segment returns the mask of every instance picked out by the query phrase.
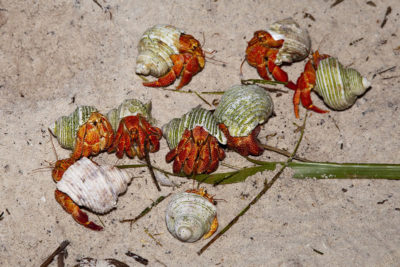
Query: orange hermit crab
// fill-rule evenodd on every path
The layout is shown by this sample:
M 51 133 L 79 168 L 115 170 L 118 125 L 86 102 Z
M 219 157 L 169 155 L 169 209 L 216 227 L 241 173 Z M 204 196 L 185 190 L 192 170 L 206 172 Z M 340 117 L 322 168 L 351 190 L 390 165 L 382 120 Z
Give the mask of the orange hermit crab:
M 182 171 L 187 175 L 213 172 L 218 168 L 219 162 L 225 158 L 225 151 L 220 147 L 219 143 L 226 144 L 226 138 L 222 132 L 218 129 L 216 121 L 210 111 L 197 107 L 188 113 L 181 118 L 177 118 L 172 120 L 163 127 L 164 136 L 171 150 L 166 156 L 166 162 L 174 161 L 173 166 L 173 173 L 179 173 Z
M 180 82 L 176 89 L 180 89 L 191 81 L 192 77 L 203 69 L 205 64 L 205 57 L 203 51 L 199 42 L 191 35 L 186 34 L 181 30 L 169 25 L 157 25 L 145 31 L 139 43 L 138 48 L 139 52 L 136 63 L 136 73 L 140 75 L 150 75 L 159 79 L 151 82 L 144 82 L 142 85 L 152 87 L 164 87 L 173 83 L 182 74 Z
M 270 80 L 268 70 L 276 80 L 281 82 L 285 82 L 287 87 L 295 91 L 296 86 L 293 82 L 289 81 L 287 73 L 279 67 L 284 63 L 291 63 L 295 61 L 299 61 L 307 57 L 310 51 L 311 43 L 307 30 L 302 29 L 291 17 L 272 24 L 267 31 L 260 30 L 255 32 L 253 37 L 248 44 L 246 51 L 246 59 L 251 66 L 256 67 L 259 74 L 264 80 Z
M 130 99 L 124 101 L 119 107 L 110 111 L 107 115 L 113 127 L 116 131 L 115 139 L 112 145 L 108 150 L 109 153 L 116 151 L 116 155 L 118 158 L 122 158 L 125 152 L 129 158 L 133 158 L 137 155 L 139 159 L 143 159 L 148 152 L 157 152 L 160 147 L 159 141 L 162 137 L 162 130 L 153 126 L 148 122 L 152 120 L 150 113 L 151 111 L 151 104 L 144 105 L 139 101 L 135 99 Z
M 111 125 L 107 118 L 98 112 L 96 108 L 89 106 L 81 106 L 68 116 L 61 117 L 49 127 L 51 133 L 55 136 L 62 147 L 73 151 L 70 158 L 77 159 L 82 157 L 86 157 L 99 154 L 99 152 L 108 149 L 111 145 L 114 138 L 114 133 Z

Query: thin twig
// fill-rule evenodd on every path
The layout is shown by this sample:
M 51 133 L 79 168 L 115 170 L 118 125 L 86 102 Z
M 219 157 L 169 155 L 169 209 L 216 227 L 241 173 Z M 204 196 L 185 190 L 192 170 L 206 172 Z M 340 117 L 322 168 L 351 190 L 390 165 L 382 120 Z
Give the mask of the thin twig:
M 132 252 L 129 251 L 124 254 L 126 255 L 133 258 L 134 259 L 138 262 L 144 265 L 148 265 L 148 260 Z
M 155 176 L 152 165 L 151 166 L 150 156 L 149 158 L 149 154 L 146 150 L 145 155 L 145 160 L 147 164 L 147 166 L 153 181 L 156 186 L 158 191 L 161 191 L 161 189 Z
M 344 1 L 345 0 L 337 0 L 329 7 L 332 8 Z
M 289 157 L 291 156 L 291 153 L 285 150 L 281 149 L 271 146 L 263 144 L 261 145 L 264 149 L 275 152 L 282 155 Z M 312 162 L 312 161 L 305 158 L 300 157 L 296 156 L 294 156 L 293 159 L 305 162 Z
M 39 266 L 42 267 L 47 267 L 53 260 L 55 256 L 56 256 L 64 250 L 70 243 L 68 240 L 64 240 L 56 250 Z
M 156 206 L 160 203 L 165 199 L 169 197 L 172 193 L 169 193 L 169 194 L 165 196 L 161 196 L 149 206 L 144 209 L 139 215 L 132 219 L 126 219 L 120 220 L 120 223 L 130 222 L 131 224 L 131 225 L 144 216 L 152 210 L 152 208 Z
M 306 120 L 308 113 L 306 113 L 304 121 L 302 126 L 301 131 L 300 137 L 293 152 L 286 162 L 281 168 L 275 175 L 269 183 L 267 179 L 265 179 L 263 188 L 251 202 L 232 220 L 217 234 L 205 245 L 196 253 L 200 255 L 211 245 L 226 232 L 250 209 L 252 205 L 256 204 L 261 197 L 268 191 L 280 176 L 283 172 L 289 162 L 291 162 L 296 154 L 303 137 L 304 133 L 305 126 Z
M 151 234 L 147 228 L 144 228 L 145 233 L 156 242 L 156 244 L 162 247 L 162 244 Z
M 193 92 L 204 102 L 211 107 L 213 106 L 197 92 L 195 91 Z

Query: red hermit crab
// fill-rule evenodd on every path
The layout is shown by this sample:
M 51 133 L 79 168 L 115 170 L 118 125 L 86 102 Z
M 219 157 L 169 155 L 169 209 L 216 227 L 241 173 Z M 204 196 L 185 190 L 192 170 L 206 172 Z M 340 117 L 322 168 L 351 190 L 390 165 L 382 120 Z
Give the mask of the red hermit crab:
M 279 67 L 283 62 L 290 63 L 295 61 L 299 61 L 307 57 L 310 51 L 311 43 L 308 32 L 300 27 L 291 17 L 280 21 L 278 21 L 271 25 L 267 31 L 256 31 L 253 37 L 248 44 L 246 51 L 246 59 L 251 66 L 256 67 L 259 74 L 264 80 L 269 80 L 268 71 L 271 73 L 274 78 L 278 81 L 287 83 L 285 86 L 295 91 L 296 87 L 295 84 L 288 80 L 288 74 Z
M 298 79 L 295 93 L 293 98 L 294 110 L 297 119 L 299 116 L 299 107 L 300 99 L 302 104 L 306 109 L 312 110 L 318 113 L 324 113 L 328 112 L 313 105 L 310 94 L 313 89 L 321 96 L 326 104 L 333 109 L 338 110 L 343 110 L 348 108 L 355 103 L 357 96 L 362 95 L 370 85 L 367 79 L 361 76 L 359 72 L 351 68 L 345 68 L 337 59 L 325 54 L 320 55 L 317 50 L 306 64 L 303 72 Z
M 114 133 L 111 125 L 105 116 L 97 112 L 96 108 L 89 106 L 81 106 L 68 116 L 61 117 L 49 127 L 52 134 L 57 137 L 59 143 L 64 148 L 74 150 L 70 158 L 77 159 L 82 157 L 86 157 L 99 154 L 99 152 L 108 149 L 111 145 L 114 138 Z
M 150 115 L 151 109 L 151 104 L 144 105 L 139 101 L 134 99 L 130 99 L 124 101 L 118 108 L 110 111 L 107 115 L 113 127 L 116 131 L 115 139 L 112 145 L 108 150 L 109 153 L 116 151 L 116 155 L 118 158 L 122 158 L 125 152 L 129 158 L 133 158 L 137 155 L 139 159 L 143 159 L 148 152 L 154 152 L 158 151 L 160 147 L 159 140 L 162 136 L 162 131 L 158 128 L 153 126 L 148 122 L 152 120 Z
M 273 104 L 272 99 L 268 93 L 262 88 L 256 85 L 236 85 L 227 90 L 222 97 L 214 113 L 215 118 L 219 124 L 219 127 L 225 135 L 227 139 L 227 147 L 235 151 L 244 156 L 252 155 L 257 156 L 261 154 L 264 150 L 257 138 L 260 129 L 259 125 L 265 122 L 273 112 Z
M 157 25 L 145 31 L 139 43 L 138 48 L 139 52 L 136 63 L 136 73 L 140 75 L 150 75 L 159 78 L 155 81 L 142 83 L 144 86 L 155 87 L 164 87 L 173 83 L 181 74 L 182 76 L 179 84 L 175 89 L 179 89 L 190 82 L 193 75 L 194 75 L 203 69 L 205 64 L 205 58 L 200 44 L 193 36 L 186 34 L 181 30 L 169 25 Z
M 226 138 L 222 132 L 218 129 L 216 121 L 210 111 L 197 107 L 188 113 L 181 118 L 177 118 L 172 120 L 167 124 L 163 126 L 164 135 L 171 150 L 166 156 L 166 162 L 174 161 L 173 166 L 173 173 L 180 173 L 182 170 L 186 175 L 208 173 L 215 171 L 218 167 L 219 161 L 225 159 L 225 154 L 218 142 L 226 145 Z

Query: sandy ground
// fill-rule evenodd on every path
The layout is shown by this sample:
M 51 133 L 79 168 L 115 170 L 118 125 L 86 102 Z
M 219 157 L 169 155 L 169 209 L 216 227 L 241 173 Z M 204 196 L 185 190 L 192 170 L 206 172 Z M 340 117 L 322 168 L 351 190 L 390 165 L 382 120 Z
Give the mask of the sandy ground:
M 210 108 L 195 95 L 145 88 L 134 73 L 138 42 L 145 29 L 155 24 L 166 23 L 182 28 L 202 41 L 204 33 L 206 51 L 216 50 L 215 58 L 227 63 L 223 65 L 209 60 L 204 68 L 184 90 L 220 91 L 240 82 L 239 69 L 248 42 L 255 30 L 264 29 L 275 20 L 292 17 L 309 30 L 314 49 L 338 57 L 342 63 L 356 68 L 372 82 L 372 88 L 347 111 L 310 115 L 299 155 L 315 161 L 399 163 L 400 153 L 399 131 L 400 83 L 400 21 L 399 0 L 345 1 L 331 8 L 334 1 L 269 1 L 167 1 L 99 1 L 107 13 L 92 1 L 4 1 L 0 2 L 0 211 L 4 212 L 0 225 L 0 266 L 38 266 L 65 239 L 69 240 L 67 266 L 71 266 L 81 257 L 116 258 L 134 267 L 139 264 L 124 254 L 129 250 L 147 258 L 152 266 L 204 265 L 235 266 L 398 266 L 400 259 L 400 182 L 373 180 L 294 180 L 289 169 L 243 218 L 201 256 L 195 254 L 207 241 L 190 244 L 180 243 L 168 233 L 164 221 L 165 200 L 131 228 L 118 220 L 134 217 L 161 195 L 190 188 L 193 182 L 177 178 L 173 180 L 184 184 L 178 189 L 163 187 L 161 194 L 157 191 L 145 169 L 131 171 L 137 177 L 119 200 L 118 208 L 100 217 L 106 228 L 101 232 L 90 231 L 79 225 L 54 200 L 55 185 L 51 177 L 49 163 L 56 160 L 46 128 L 60 116 L 69 114 L 79 105 L 93 105 L 103 112 L 115 107 L 127 97 L 153 102 L 153 114 L 159 126 L 199 105 Z M 224 227 L 260 190 L 265 178 L 272 178 L 273 172 L 265 172 L 249 178 L 244 183 L 205 188 L 218 199 L 219 224 Z M 294 133 L 296 120 L 292 110 L 292 92 L 273 95 L 276 115 L 263 128 L 259 136 L 261 142 L 292 151 L 299 135 Z M 151 156 L 155 164 L 169 170 L 172 166 L 165 163 L 164 157 L 168 150 L 163 139 L 160 152 Z M 229 151 L 225 162 L 239 167 L 248 164 L 234 153 Z M 303 69 L 304 61 L 284 68 L 294 80 Z M 256 70 L 245 63 L 243 75 L 247 78 L 258 78 Z M 103 154 L 95 159 L 101 163 L 117 163 L 114 155 Z M 280 156 L 267 151 L 259 158 L 265 160 L 285 160 Z M 70 152 L 55 145 L 59 157 L 67 157 Z M 313 93 L 314 104 L 325 108 L 323 102 Z M 388 6 L 392 8 L 385 25 L 381 28 Z M 146 234 L 145 228 L 160 242 L 160 246 Z M 221 96 L 205 95 L 210 103 Z M 99 217 L 89 212 L 89 217 L 99 224 Z M 125 158 L 118 163 L 139 163 Z

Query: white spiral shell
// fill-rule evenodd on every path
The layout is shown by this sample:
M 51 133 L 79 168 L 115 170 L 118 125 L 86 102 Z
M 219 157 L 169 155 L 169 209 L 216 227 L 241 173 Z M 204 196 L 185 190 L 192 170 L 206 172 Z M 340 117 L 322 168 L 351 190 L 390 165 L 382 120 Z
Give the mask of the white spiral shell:
M 182 192 L 174 195 L 168 205 L 165 218 L 167 227 L 171 234 L 178 239 L 184 242 L 195 242 L 201 238 L 210 231 L 211 225 L 217 213 L 216 208 L 208 199 L 197 194 L 193 193 Z
M 166 124 L 162 127 L 162 131 L 170 149 L 175 148 L 178 144 L 185 130 L 186 129 L 191 130 L 198 126 L 203 127 L 208 133 L 216 138 L 222 144 L 226 144 L 227 140 L 225 136 L 218 126 L 216 119 L 210 111 L 204 109 L 198 106 L 194 108 L 189 112 L 185 114 L 180 118 L 176 118 L 172 120 Z
M 256 126 L 265 122 L 269 117 L 272 114 L 274 105 L 271 96 L 264 89 L 256 85 L 234 85 L 224 93 L 214 113 L 215 118 L 217 119 L 218 123 L 223 123 L 228 129 L 231 136 L 235 137 L 248 136 Z
M 68 195 L 77 205 L 85 207 L 97 213 L 103 214 L 116 207 L 117 203 L 118 195 L 126 191 L 128 183 L 130 183 L 131 178 L 126 171 L 107 165 L 97 165 L 87 158 L 83 157 L 68 168 L 63 175 L 61 180 L 57 184 L 57 189 Z
M 320 61 L 317 68 L 316 75 L 316 85 L 314 89 L 324 100 L 327 105 L 333 109 L 338 110 L 342 110 L 346 109 L 354 104 L 358 96 L 363 94 L 370 86 L 370 82 L 358 72 L 351 68 L 345 68 L 336 58 L 330 57 Z
M 287 18 L 273 23 L 266 31 L 276 40 L 285 40 L 282 47 L 280 48 L 274 63 L 277 65 L 281 65 L 283 62 L 290 63 L 297 61 L 300 61 L 307 57 L 310 52 L 311 46 L 311 42 L 309 34 L 307 30 L 302 28 L 291 18 Z
M 144 104 L 140 101 L 135 99 L 127 99 L 122 102 L 117 108 L 111 110 L 107 113 L 107 117 L 114 131 L 117 131 L 121 119 L 127 116 L 134 116 L 138 114 L 140 114 L 144 117 L 145 117 L 147 121 L 151 122 L 152 121 L 151 114 L 151 102 Z
M 170 25 L 156 25 L 145 31 L 140 40 L 138 46 L 138 56 L 136 62 L 136 73 L 142 75 L 150 75 L 154 77 L 161 77 L 167 73 L 173 65 L 173 61 L 169 57 L 174 54 L 179 54 L 179 41 L 180 35 L 185 32 Z

